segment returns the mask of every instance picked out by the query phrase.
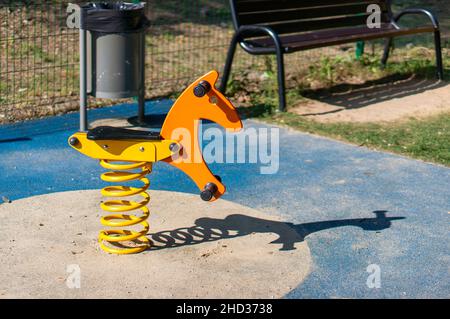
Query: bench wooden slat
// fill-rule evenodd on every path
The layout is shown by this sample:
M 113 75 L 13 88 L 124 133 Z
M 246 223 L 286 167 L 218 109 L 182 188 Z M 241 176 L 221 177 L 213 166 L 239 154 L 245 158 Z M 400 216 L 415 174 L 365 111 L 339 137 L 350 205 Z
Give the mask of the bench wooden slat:
M 341 17 L 329 18 L 321 20 L 303 20 L 288 22 L 268 24 L 263 24 L 270 27 L 277 33 L 280 34 L 295 33 L 318 30 L 336 28 L 341 28 L 355 26 L 365 26 L 367 22 L 368 14 L 365 15 L 345 17 Z M 384 17 L 383 21 L 387 21 Z
M 351 4 L 363 4 L 367 5 L 372 4 L 386 5 L 387 0 L 338 0 L 340 1 L 332 0 L 233 0 L 237 12 L 240 13 L 259 12 L 264 11 L 271 11 L 275 8 L 278 10 L 297 9 L 319 7 L 330 7 L 345 6 Z
M 385 38 L 391 36 L 395 36 L 433 32 L 433 26 L 428 26 L 413 28 L 396 29 L 390 24 L 383 24 L 381 29 L 370 29 L 365 26 L 340 29 L 324 30 L 308 33 L 281 36 L 280 39 L 287 52 L 292 51 L 304 50 L 309 49 L 346 43 L 362 40 L 368 40 L 380 38 Z M 259 47 L 270 48 L 274 48 L 273 40 L 269 38 L 260 38 L 258 39 L 253 39 L 248 41 L 249 44 Z
M 320 18 L 329 18 L 339 16 L 353 16 L 359 14 L 367 15 L 367 4 L 362 4 L 358 3 L 356 4 L 351 4 L 347 6 L 341 6 L 324 9 L 320 7 L 316 8 L 298 9 L 286 11 L 282 11 L 278 10 L 274 11 L 260 12 L 242 13 L 238 14 L 238 19 L 239 23 L 244 25 L 249 24 L 264 24 L 272 22 L 277 22 L 294 20 L 298 20 Z M 384 4 L 380 7 L 383 13 L 387 13 L 387 8 Z

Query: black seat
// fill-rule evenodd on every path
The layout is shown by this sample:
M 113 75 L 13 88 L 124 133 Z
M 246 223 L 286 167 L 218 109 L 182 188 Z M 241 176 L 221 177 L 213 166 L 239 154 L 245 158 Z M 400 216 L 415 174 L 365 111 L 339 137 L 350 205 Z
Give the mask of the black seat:
M 87 138 L 90 140 L 151 140 L 155 141 L 157 140 L 161 140 L 160 132 L 142 131 L 106 126 L 101 126 L 87 131 Z

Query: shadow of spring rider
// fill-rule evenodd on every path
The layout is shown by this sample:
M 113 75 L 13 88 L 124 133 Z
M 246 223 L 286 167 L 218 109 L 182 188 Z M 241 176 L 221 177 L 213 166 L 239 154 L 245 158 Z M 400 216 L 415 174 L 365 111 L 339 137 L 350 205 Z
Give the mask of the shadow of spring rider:
M 104 197 L 112 198 L 101 203 L 102 209 L 113 214 L 100 219 L 103 225 L 112 229 L 100 231 L 99 238 L 100 247 L 107 252 L 117 254 L 130 254 L 142 252 L 152 245 L 146 236 L 149 230 L 148 219 L 150 212 L 147 206 L 150 202 L 150 197 L 147 191 L 151 183 L 147 177 L 152 171 L 153 163 L 163 161 L 181 170 L 193 180 L 201 192 L 201 200 L 212 202 L 222 196 L 226 190 L 219 177 L 211 173 L 203 158 L 198 137 L 199 122 L 203 119 L 212 121 L 231 131 L 239 131 L 242 127 L 242 123 L 234 106 L 214 87 L 219 75 L 216 71 L 212 71 L 197 80 L 184 91 L 171 108 L 159 133 L 154 132 L 105 126 L 98 127 L 85 131 L 81 130 L 69 138 L 70 146 L 84 155 L 99 160 L 101 166 L 109 171 L 100 176 L 103 181 L 114 183 L 141 182 L 140 187 L 133 186 L 111 186 L 103 188 L 101 192 Z M 139 224 L 144 228 L 140 231 L 120 229 L 129 227 Z M 139 201 L 120 199 L 137 195 L 143 198 Z M 135 211 L 142 214 L 127 213 Z

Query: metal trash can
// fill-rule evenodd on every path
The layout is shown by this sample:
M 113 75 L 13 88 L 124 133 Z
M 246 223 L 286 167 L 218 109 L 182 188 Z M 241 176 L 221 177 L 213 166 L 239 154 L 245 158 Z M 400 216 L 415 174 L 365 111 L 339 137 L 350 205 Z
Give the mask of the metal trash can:
M 86 43 L 87 57 L 87 90 L 89 94 L 99 98 L 108 98 L 115 99 L 139 96 L 142 84 L 142 72 L 144 68 L 145 42 L 144 33 L 149 24 L 145 14 L 145 3 L 103 2 L 86 3 L 81 6 L 81 13 L 80 28 L 90 32 Z
M 82 96 L 89 94 L 98 98 L 104 98 L 115 99 L 135 97 L 139 97 L 139 118 L 144 118 L 145 109 L 145 32 L 150 23 L 145 14 L 145 2 L 136 3 L 118 2 L 90 2 L 80 6 L 80 87 Z M 81 96 L 81 109 L 84 114 L 87 107 L 87 98 Z M 87 118 L 85 122 L 84 129 L 87 125 Z

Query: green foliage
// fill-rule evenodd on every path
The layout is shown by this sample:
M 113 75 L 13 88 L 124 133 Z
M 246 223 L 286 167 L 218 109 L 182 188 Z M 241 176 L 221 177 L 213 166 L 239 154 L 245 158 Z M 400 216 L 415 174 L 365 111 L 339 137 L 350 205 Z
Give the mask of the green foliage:
M 27 43 L 25 42 L 21 44 L 20 49 L 20 55 L 23 56 L 29 56 L 27 55 L 34 57 L 36 60 L 41 61 L 45 63 L 51 63 L 55 61 L 55 58 L 43 50 L 42 47 L 31 43 Z
M 424 160 L 450 166 L 450 114 L 444 114 L 424 119 L 410 119 L 396 124 L 379 124 L 371 123 L 365 124 L 343 123 L 320 123 L 289 112 L 283 113 L 277 112 L 278 102 L 275 74 L 268 72 L 270 78 L 261 84 L 261 92 L 251 94 L 252 107 L 240 109 L 244 116 L 258 118 L 271 123 L 286 125 L 305 132 L 326 136 L 353 143 L 358 145 L 405 155 Z M 406 52 L 399 50 L 396 55 L 402 59 L 389 62 L 385 70 L 380 67 L 379 57 L 366 54 L 357 62 L 350 54 L 337 57 L 324 57 L 310 67 L 305 77 L 305 82 L 318 81 L 324 87 L 337 82 L 343 78 L 355 76 L 362 78 L 378 78 L 384 76 L 400 76 L 408 74 L 414 74 L 419 77 L 434 79 L 436 75 L 435 60 L 421 54 L 410 51 Z M 302 88 L 298 86 L 287 91 L 288 104 L 293 105 L 302 99 Z M 450 55 L 444 55 L 444 64 L 447 70 L 445 77 L 449 81 Z M 235 90 L 239 90 L 239 83 L 233 83 Z M 305 88 L 309 84 L 305 83 Z
M 262 114 L 260 118 L 267 121 L 287 125 L 296 129 L 307 132 L 331 137 L 350 142 L 359 145 L 406 155 L 428 161 L 430 161 L 450 166 L 450 114 L 444 114 L 420 120 L 416 119 L 411 119 L 401 123 L 391 124 L 371 124 L 335 123 L 320 123 L 306 119 L 296 114 L 288 113 L 279 113 L 268 116 Z

